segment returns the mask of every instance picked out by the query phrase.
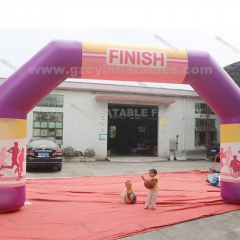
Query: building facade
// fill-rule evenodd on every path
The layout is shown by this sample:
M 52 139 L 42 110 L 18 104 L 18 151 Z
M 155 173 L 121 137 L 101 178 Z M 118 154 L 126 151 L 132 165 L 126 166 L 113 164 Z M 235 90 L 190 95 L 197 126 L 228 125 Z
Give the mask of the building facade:
M 62 147 L 71 146 L 78 151 L 84 152 L 87 148 L 91 148 L 95 151 L 97 159 L 103 159 L 107 157 L 108 149 L 111 155 L 118 155 L 135 156 L 139 154 L 147 154 L 150 156 L 169 157 L 171 140 L 176 142 L 176 150 L 180 151 L 206 148 L 206 144 L 213 144 L 219 142 L 220 124 L 220 120 L 199 96 L 195 91 L 185 90 L 147 87 L 143 83 L 138 87 L 132 86 L 105 84 L 85 83 L 65 81 L 61 84 L 40 102 L 27 116 L 28 124 L 28 129 L 27 136 L 28 140 L 33 137 L 50 137 L 55 139 Z

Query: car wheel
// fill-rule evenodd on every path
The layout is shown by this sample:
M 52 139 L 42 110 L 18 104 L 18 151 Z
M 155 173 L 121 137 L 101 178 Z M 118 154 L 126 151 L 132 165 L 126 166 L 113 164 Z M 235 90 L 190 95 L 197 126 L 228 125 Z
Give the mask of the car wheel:
M 57 171 L 61 171 L 62 167 L 57 167 Z

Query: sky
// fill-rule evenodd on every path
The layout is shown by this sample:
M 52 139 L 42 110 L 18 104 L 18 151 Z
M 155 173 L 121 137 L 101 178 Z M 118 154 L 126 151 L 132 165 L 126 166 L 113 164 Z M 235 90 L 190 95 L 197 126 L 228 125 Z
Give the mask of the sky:
M 204 51 L 209 52 L 222 67 L 239 61 L 240 57 L 240 34 L 238 6 L 238 0 L 220 1 L 222 0 L 200 1 L 195 0 L 189 1 L 183 0 L 179 1 L 171 0 L 166 1 L 158 0 L 121 1 L 115 0 L 89 0 L 85 1 L 77 0 L 56 0 L 47 1 L 23 0 L 19 1 L 13 0 L 0 0 L 0 58 L 6 61 L 15 67 L 19 68 L 49 42 L 54 39 L 74 40 L 81 41 L 110 42 L 124 44 L 135 44 L 167 47 L 160 41 L 153 37 L 154 33 L 159 36 L 174 47 L 188 49 Z M 146 86 L 155 87 L 162 87 L 193 90 L 187 85 L 146 83 Z M 0 77 L 8 78 L 15 71 L 0 62 Z M 109 81 L 90 80 L 78 79 L 81 81 L 120 84 L 127 84 L 139 87 L 138 83 L 131 82 Z M 215 38 L 219 37 L 239 51 L 234 51 Z

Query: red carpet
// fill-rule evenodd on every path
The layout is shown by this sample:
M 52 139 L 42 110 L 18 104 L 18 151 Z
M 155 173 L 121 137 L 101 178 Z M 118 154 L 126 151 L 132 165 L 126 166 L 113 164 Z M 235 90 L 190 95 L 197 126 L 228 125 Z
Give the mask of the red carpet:
M 20 208 L 22 210 L 12 213 L 0 215 L 0 238 L 6 240 L 10 239 L 14 240 L 18 239 L 31 240 L 35 239 L 44 240 L 70 240 L 115 239 L 164 227 L 186 221 L 227 212 L 240 209 L 240 205 L 226 204 L 220 197 L 220 189 L 210 185 L 205 180 L 209 172 L 190 171 L 184 172 L 158 174 L 159 182 L 159 193 L 156 210 L 149 209 L 144 211 L 143 206 L 146 199 L 147 191 L 144 187 L 141 179 L 141 175 L 129 175 L 105 177 L 83 177 L 67 179 L 51 179 L 27 180 L 27 202 L 33 203 Z M 124 182 L 128 179 L 133 182 L 133 188 L 138 198 L 137 203 L 132 205 L 124 204 L 120 202 L 120 194 L 124 186 Z

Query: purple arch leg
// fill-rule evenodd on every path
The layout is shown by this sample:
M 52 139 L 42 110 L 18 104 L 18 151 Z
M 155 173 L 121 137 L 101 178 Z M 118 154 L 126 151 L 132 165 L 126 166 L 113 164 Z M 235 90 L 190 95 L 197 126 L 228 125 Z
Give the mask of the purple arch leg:
M 221 119 L 220 124 L 221 129 L 220 136 L 221 147 L 225 152 L 230 147 L 232 156 L 236 155 L 240 160 L 238 151 L 240 150 L 239 144 L 240 134 L 240 108 L 238 107 L 240 104 L 240 91 L 238 86 L 223 69 L 209 54 L 201 52 L 188 51 L 188 55 L 190 68 L 199 67 L 210 67 L 212 73 L 208 74 L 188 74 L 183 83 L 191 85 L 195 90 L 207 103 Z M 224 165 L 221 168 L 221 176 L 220 180 L 221 184 L 221 197 L 227 202 L 240 204 L 240 179 L 232 176 L 230 166 L 232 158 L 228 164 L 226 160 L 226 156 L 220 159 Z
M 21 142 L 22 147 L 26 147 L 26 130 L 24 126 L 27 117 L 27 113 L 50 92 L 63 81 L 70 76 L 70 67 L 74 66 L 81 69 L 82 55 L 82 51 L 81 44 L 76 42 L 62 41 L 53 41 L 48 44 L 26 63 L 16 72 L 0 85 L 0 132 L 8 126 L 11 132 L 11 126 L 16 128 L 16 136 L 10 136 L 6 134 L 5 138 L 0 136 L 0 150 L 5 147 L 11 145 L 15 141 Z M 26 192 L 25 179 L 21 179 L 21 181 L 13 177 L 10 182 L 3 181 L 5 176 L 0 177 L 0 212 L 7 212 L 14 211 L 20 208 L 24 205 Z M 53 67 L 65 69 L 61 74 L 54 72 L 50 73 L 44 73 L 40 71 L 39 73 L 31 73 L 34 67 Z M 9 173 L 8 177 L 13 176 L 15 168 L 12 170 L 1 170 L 5 175 Z M 19 135 L 18 124 L 23 134 Z M 80 77 L 79 73 L 76 77 Z

